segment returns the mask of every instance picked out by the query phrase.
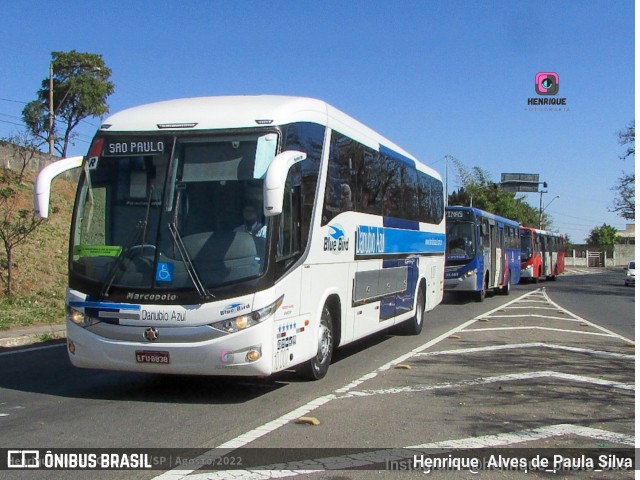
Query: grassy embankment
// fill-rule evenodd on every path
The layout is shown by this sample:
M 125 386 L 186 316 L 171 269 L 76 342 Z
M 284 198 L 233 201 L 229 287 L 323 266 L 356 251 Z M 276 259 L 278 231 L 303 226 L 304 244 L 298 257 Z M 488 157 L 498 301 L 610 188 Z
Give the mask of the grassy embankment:
M 67 270 L 68 242 L 71 214 L 77 182 L 57 178 L 53 183 L 49 219 L 44 223 L 22 244 L 14 248 L 13 287 L 13 295 L 9 298 L 0 290 L 0 329 L 14 328 L 23 326 L 49 324 L 62 324 L 64 320 L 64 302 L 67 280 Z M 26 173 L 24 181 L 19 190 L 16 208 L 32 208 L 34 173 Z M 2 275 L 6 274 L 6 255 L 3 248 L 0 252 L 0 262 L 3 270 Z

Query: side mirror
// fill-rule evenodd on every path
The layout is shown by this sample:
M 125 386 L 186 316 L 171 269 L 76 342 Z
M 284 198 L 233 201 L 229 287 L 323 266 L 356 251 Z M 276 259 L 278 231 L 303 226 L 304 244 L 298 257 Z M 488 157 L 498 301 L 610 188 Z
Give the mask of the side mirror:
M 41 170 L 38 174 L 34 191 L 34 208 L 41 218 L 48 218 L 51 183 L 55 177 L 71 169 L 81 167 L 84 157 L 78 156 L 63 159 L 52 163 Z
M 284 191 L 286 179 L 289 169 L 295 164 L 306 159 L 307 157 L 306 153 L 298 151 L 285 151 L 276 156 L 268 167 L 265 177 L 263 192 L 264 216 L 274 216 L 282 213 L 284 195 Z

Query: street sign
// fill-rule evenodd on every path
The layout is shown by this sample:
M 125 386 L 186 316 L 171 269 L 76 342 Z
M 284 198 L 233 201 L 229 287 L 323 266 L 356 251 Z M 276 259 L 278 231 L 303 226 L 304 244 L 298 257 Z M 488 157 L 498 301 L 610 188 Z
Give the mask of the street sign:
M 503 190 L 511 192 L 537 192 L 540 184 L 539 178 L 539 174 L 513 173 L 501 173 L 501 183 L 500 185 Z

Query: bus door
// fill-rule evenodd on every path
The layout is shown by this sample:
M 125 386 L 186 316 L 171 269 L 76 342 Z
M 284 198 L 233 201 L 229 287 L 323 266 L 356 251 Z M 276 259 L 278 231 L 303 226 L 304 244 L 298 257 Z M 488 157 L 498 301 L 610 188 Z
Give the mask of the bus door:
M 505 233 L 505 228 L 503 224 L 496 224 L 496 241 L 494 250 L 495 252 L 495 267 L 494 286 L 498 286 L 502 284 L 504 276 L 505 265 L 503 264 L 505 259 L 504 257 Z
M 497 280 L 498 272 L 499 250 L 498 233 L 499 229 L 495 221 L 490 219 L 489 221 L 490 241 L 490 252 L 489 287 L 492 287 L 498 284 Z
M 549 255 L 547 238 L 543 235 L 539 235 L 540 241 L 540 245 L 542 261 L 540 276 L 546 276 L 548 271 L 549 265 Z

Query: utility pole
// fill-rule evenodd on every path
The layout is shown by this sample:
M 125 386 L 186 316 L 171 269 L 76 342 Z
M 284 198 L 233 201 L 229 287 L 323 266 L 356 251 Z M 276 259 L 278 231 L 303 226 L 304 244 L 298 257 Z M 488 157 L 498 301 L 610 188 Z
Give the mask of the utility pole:
M 445 155 L 445 197 L 444 199 L 445 203 L 445 207 L 448 206 L 448 164 L 450 157 L 450 155 Z
M 50 62 L 49 73 L 49 131 L 48 129 L 49 137 L 49 155 L 53 155 L 54 151 L 54 117 L 53 94 L 53 62 Z

